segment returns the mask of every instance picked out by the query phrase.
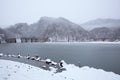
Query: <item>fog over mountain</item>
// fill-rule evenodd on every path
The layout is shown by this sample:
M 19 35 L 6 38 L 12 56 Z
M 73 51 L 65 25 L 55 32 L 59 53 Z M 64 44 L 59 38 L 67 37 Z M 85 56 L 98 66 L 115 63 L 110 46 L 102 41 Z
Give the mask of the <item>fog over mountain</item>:
M 0 29 L 0 34 L 5 34 L 6 38 L 38 38 L 44 41 L 50 41 L 48 40 L 55 41 L 87 41 L 94 40 L 102 38 L 107 38 L 111 40 L 109 41 L 112 41 L 120 38 L 120 29 L 119 24 L 120 26 L 120 20 L 108 19 L 99 19 L 88 22 L 85 24 L 84 25 L 91 27 L 92 30 L 88 30 L 88 31 L 83 28 L 79 25 L 72 22 L 66 19 L 61 17 L 57 18 L 47 17 L 41 17 L 39 21 L 30 25 L 29 25 L 26 23 L 18 23 L 14 25 L 4 29 Z M 83 24 L 82 25 L 83 27 Z
M 35 38 L 48 39 L 52 39 L 52 41 L 60 40 L 69 41 L 69 40 L 72 41 L 79 41 L 84 40 L 89 38 L 89 34 L 88 31 L 84 30 L 80 25 L 73 23 L 68 20 L 65 19 L 61 17 L 57 18 L 46 17 L 42 17 L 39 21 L 30 25 L 27 25 L 27 23 L 19 23 L 12 26 L 9 26 L 11 27 L 5 29 L 8 33 L 9 31 L 11 35 L 9 36 L 11 37 L 22 38 L 20 37 Z
M 80 26 L 71 22 L 70 21 L 63 18 L 62 17 L 58 18 L 42 17 L 38 22 L 31 25 L 30 26 L 30 27 L 34 27 L 34 30 L 31 35 L 33 37 L 48 38 L 50 38 L 54 40 L 76 40 L 74 41 L 78 40 L 87 39 L 88 37 L 88 32 L 85 30 Z
M 120 27 L 120 19 L 97 19 L 93 20 L 86 22 L 82 24 L 80 24 L 83 28 L 87 30 L 91 30 L 98 27 L 105 27 L 112 28 L 116 28 Z

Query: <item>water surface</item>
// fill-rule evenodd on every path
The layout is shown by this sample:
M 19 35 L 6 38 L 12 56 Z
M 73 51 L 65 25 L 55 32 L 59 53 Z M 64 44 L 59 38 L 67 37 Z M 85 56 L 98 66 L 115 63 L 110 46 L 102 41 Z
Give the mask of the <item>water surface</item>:
M 88 66 L 103 69 L 107 71 L 111 71 L 120 74 L 120 43 L 14 43 L 10 44 L 0 44 L 0 52 L 13 54 L 17 54 L 20 53 L 22 55 L 26 55 L 30 54 L 31 56 L 38 55 L 42 57 L 43 58 L 47 57 L 46 56 L 53 60 L 57 62 L 61 59 L 65 60 L 68 63 L 77 65 L 82 66 Z

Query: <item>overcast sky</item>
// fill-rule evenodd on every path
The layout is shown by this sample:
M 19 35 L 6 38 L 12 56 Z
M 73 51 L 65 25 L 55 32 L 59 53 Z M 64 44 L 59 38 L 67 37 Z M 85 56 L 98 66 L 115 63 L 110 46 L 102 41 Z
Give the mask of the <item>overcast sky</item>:
M 1 27 L 5 27 L 9 25 L 12 25 L 16 23 L 22 22 L 26 22 L 30 24 L 36 22 L 40 19 L 40 17 L 44 16 L 53 17 L 63 17 L 70 20 L 71 21 L 77 23 L 81 23 L 98 18 L 109 18 L 120 19 L 120 0 L 0 0 L 0 25 Z

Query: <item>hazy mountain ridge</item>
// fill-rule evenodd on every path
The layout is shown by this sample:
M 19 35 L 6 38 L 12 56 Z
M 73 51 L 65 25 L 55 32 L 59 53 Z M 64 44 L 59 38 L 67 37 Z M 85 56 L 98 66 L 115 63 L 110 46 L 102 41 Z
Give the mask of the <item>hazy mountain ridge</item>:
M 46 17 L 42 17 L 39 21 L 30 25 L 29 25 L 25 23 L 20 23 L 13 25 L 15 26 L 10 26 L 9 28 L 5 29 L 5 30 L 11 34 L 9 37 L 14 37 L 19 38 L 23 37 L 32 38 L 49 39 L 51 39 L 53 41 L 79 41 L 87 39 L 89 36 L 87 35 L 89 35 L 88 31 L 85 30 L 77 24 L 75 24 L 66 19 L 59 17 L 61 18 L 54 18 Z
M 36 31 L 37 34 L 35 36 L 38 34 L 40 34 L 40 35 L 36 37 L 49 38 L 50 38 L 54 41 L 59 40 L 68 40 L 66 41 L 71 40 L 75 40 L 75 41 L 77 40 L 86 39 L 88 36 L 88 32 L 78 25 L 71 22 L 63 18 L 60 18 L 52 19 L 48 17 L 42 17 L 42 20 L 41 18 L 38 24 L 37 22 L 38 26 L 36 27 L 38 27 Z M 81 39 L 80 38 L 81 36 Z
M 107 27 L 112 29 L 120 27 L 120 19 L 96 19 L 94 20 L 93 20 L 86 22 L 82 24 L 80 24 L 81 26 L 87 30 L 91 30 L 98 27 Z
M 41 17 L 41 19 L 37 22 L 30 25 L 29 25 L 26 23 L 18 23 L 5 29 L 1 29 L 0 32 L 1 33 L 5 34 L 7 38 L 20 38 L 24 37 L 29 38 L 39 38 L 46 41 L 47 40 L 48 42 L 48 39 L 52 41 L 86 41 L 86 40 L 88 41 L 97 39 L 102 38 L 108 38 L 112 40 L 119 39 L 120 37 L 120 27 L 116 27 L 117 26 L 112 24 L 118 23 L 116 24 L 118 25 L 120 21 L 120 20 L 108 19 L 104 20 L 106 19 L 100 19 L 94 22 L 94 21 L 89 22 L 90 26 L 95 24 L 96 25 L 100 24 L 99 25 L 100 27 L 95 28 L 89 31 L 88 31 L 84 29 L 79 25 L 72 22 L 66 19 L 61 17 L 57 18 L 45 17 Z M 110 24 L 110 21 L 112 25 L 106 27 L 100 25 L 109 24 Z M 113 30 L 113 27 L 110 26 L 116 26 L 115 27 Z
M 112 40 L 114 37 L 113 33 L 114 34 L 113 30 L 110 29 L 106 27 L 98 27 L 100 28 L 95 28 L 90 31 L 90 34 L 92 34 L 92 38 L 94 39 L 107 38 Z

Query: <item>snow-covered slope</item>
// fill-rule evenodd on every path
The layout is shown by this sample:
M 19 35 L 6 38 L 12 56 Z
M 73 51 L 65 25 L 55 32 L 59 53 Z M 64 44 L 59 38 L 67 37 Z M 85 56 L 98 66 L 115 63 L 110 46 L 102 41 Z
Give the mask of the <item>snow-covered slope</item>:
M 112 30 L 106 27 L 102 27 L 98 28 L 95 28 L 89 32 L 91 33 L 93 38 L 95 39 L 102 38 L 109 38 L 110 39 L 114 38 L 114 34 Z
M 88 38 L 88 32 L 85 30 L 80 26 L 79 25 L 72 22 L 66 19 L 61 17 L 57 18 L 45 17 L 41 17 L 41 19 L 37 22 L 30 25 L 28 25 L 25 23 L 19 23 L 12 26 L 7 29 L 6 30 L 10 33 L 15 35 L 12 36 L 17 37 L 27 37 L 31 38 L 31 37 L 33 38 L 34 37 L 42 39 L 44 41 L 46 41 L 46 39 L 51 39 L 53 41 L 62 41 L 60 40 L 64 41 L 62 40 L 67 41 L 80 41 Z
M 43 39 L 46 38 L 52 39 L 50 40 L 54 41 L 58 41 L 62 40 L 67 41 L 71 40 L 75 41 L 74 40 L 76 41 L 82 39 L 84 39 L 88 37 L 88 32 L 85 30 L 80 26 L 74 23 L 73 23 L 66 19 L 61 17 L 57 18 L 45 17 L 41 17 L 41 18 L 38 22 L 31 25 L 31 27 L 36 27 L 36 30 L 34 30 L 32 36 L 39 37 Z
M 64 68 L 66 68 L 66 71 L 64 71 L 60 73 L 54 73 L 55 69 L 51 68 L 53 70 L 49 71 L 43 70 L 37 67 L 32 66 L 27 64 L 16 62 L 5 60 L 0 60 L 0 80 L 120 80 L 120 75 L 118 75 L 112 72 L 107 72 L 103 70 L 99 69 L 90 68 L 88 67 L 84 67 L 80 68 L 70 64 L 69 65 L 64 63 Z
M 65 42 L 84 41 L 88 41 L 93 40 L 95 35 L 99 37 L 103 37 L 103 35 L 108 37 L 110 34 L 110 41 L 119 40 L 120 38 L 120 20 L 118 19 L 98 19 L 90 21 L 87 22 L 80 25 L 74 23 L 66 19 L 61 17 L 57 18 L 47 17 L 41 17 L 39 21 L 30 25 L 29 25 L 26 23 L 18 23 L 14 25 L 9 27 L 10 28 L 4 29 L 4 30 L 7 33 L 4 33 L 2 29 L 0 33 L 5 34 L 6 37 L 9 38 L 22 38 L 20 37 L 27 38 L 36 38 L 41 39 L 38 41 L 49 42 Z M 97 35 L 94 33 L 98 32 L 99 31 L 99 33 L 97 33 Z M 101 33 L 104 31 L 105 33 L 106 34 Z M 105 32 L 106 28 L 107 30 L 107 32 Z M 102 29 L 103 31 L 100 30 Z M 93 30 L 92 32 L 90 31 Z M 102 36 L 100 36 L 101 34 Z M 104 27 L 104 30 L 103 29 Z

